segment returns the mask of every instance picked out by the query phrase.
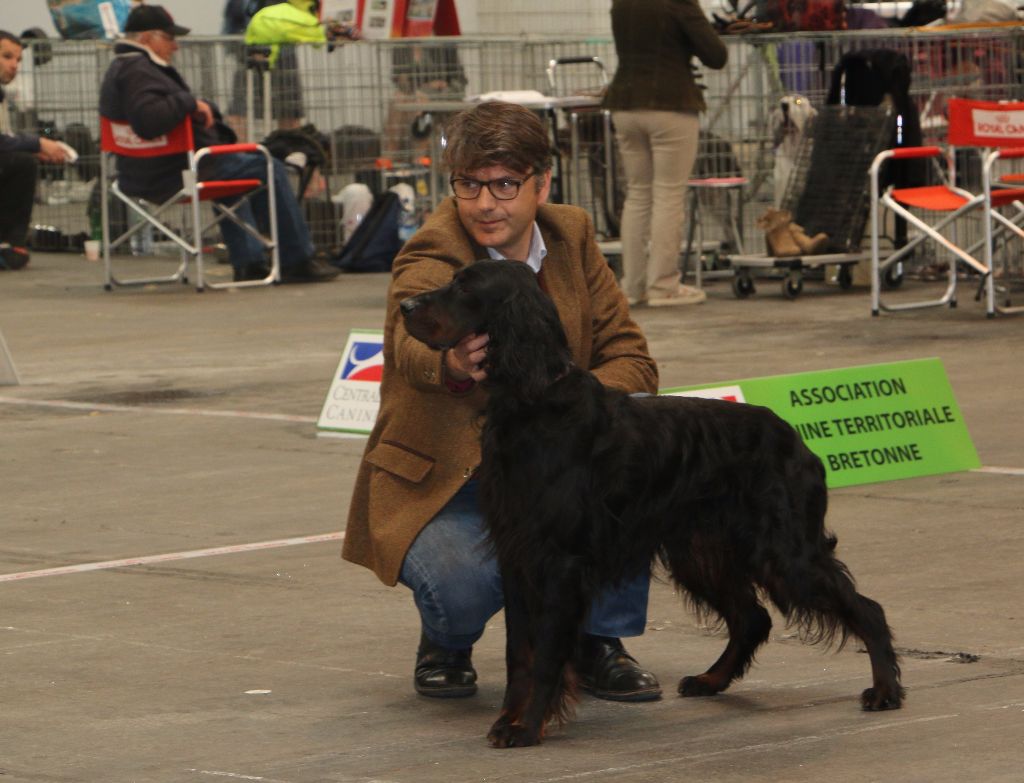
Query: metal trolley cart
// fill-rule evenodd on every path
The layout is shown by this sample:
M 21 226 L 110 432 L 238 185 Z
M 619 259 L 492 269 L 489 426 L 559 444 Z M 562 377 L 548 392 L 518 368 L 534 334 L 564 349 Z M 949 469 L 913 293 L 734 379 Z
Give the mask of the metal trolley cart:
M 756 292 L 753 270 L 768 270 L 766 276 L 781 277 L 782 294 L 791 299 L 799 296 L 808 273 L 824 274 L 824 267 L 838 264 L 837 281 L 841 288 L 848 289 L 853 281 L 852 268 L 858 263 L 869 259 L 871 254 L 860 247 L 869 213 L 870 190 L 868 173 L 874 156 L 887 147 L 894 118 L 889 108 L 831 105 L 820 110 L 802 144 L 781 205 L 810 236 L 826 233 L 829 241 L 822 252 L 809 255 L 734 254 L 725 258 L 733 272 L 732 289 L 736 297 L 745 298 Z

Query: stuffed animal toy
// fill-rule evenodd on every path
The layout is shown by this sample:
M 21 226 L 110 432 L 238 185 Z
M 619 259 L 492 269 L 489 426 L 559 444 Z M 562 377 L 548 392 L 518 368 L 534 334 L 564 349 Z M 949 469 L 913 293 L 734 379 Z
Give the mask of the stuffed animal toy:
M 756 225 L 765 233 L 769 254 L 780 257 L 817 254 L 823 252 L 828 242 L 829 236 L 822 232 L 810 238 L 801 226 L 793 222 L 792 215 L 789 211 L 770 208 L 756 220 Z

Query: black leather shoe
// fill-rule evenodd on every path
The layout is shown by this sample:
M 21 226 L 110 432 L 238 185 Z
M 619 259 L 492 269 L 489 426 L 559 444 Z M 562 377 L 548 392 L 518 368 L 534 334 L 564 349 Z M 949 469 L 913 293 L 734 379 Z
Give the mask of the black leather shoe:
M 235 268 L 233 278 L 234 282 L 253 281 L 262 280 L 268 277 L 270 273 L 270 268 L 262 264 L 252 264 L 242 268 Z
M 577 661 L 577 672 L 581 688 L 599 698 L 616 701 L 634 702 L 656 700 L 660 698 L 662 692 L 659 682 L 653 673 L 640 667 L 636 660 L 626 652 L 620 639 L 583 634 L 581 638 L 580 654 Z
M 322 282 L 334 279 L 341 273 L 340 269 L 316 259 L 311 259 L 297 267 L 286 271 L 282 270 L 282 282 L 289 283 Z
M 441 647 L 430 640 L 425 634 L 421 634 L 414 675 L 414 686 L 416 691 L 425 696 L 439 698 L 456 698 L 472 696 L 477 692 L 477 674 L 471 663 L 472 649 L 460 650 L 450 650 Z

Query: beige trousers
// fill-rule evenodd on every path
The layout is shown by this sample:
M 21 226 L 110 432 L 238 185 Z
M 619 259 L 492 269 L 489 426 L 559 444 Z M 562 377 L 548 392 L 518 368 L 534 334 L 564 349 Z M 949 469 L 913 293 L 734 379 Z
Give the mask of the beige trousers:
M 621 233 L 623 252 L 623 273 L 622 286 L 628 298 L 638 300 L 657 297 L 676 290 L 679 282 L 679 257 L 685 214 L 686 189 L 698 149 L 699 118 L 696 113 L 645 110 L 613 111 L 615 131 L 627 180 L 627 193 L 622 216 Z

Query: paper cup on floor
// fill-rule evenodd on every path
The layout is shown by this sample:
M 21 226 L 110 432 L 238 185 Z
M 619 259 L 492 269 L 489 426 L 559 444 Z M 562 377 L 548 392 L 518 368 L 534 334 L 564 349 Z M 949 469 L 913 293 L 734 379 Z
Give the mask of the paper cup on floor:
M 84 251 L 86 259 L 90 261 L 98 261 L 100 257 L 101 240 L 86 240 L 84 243 Z

